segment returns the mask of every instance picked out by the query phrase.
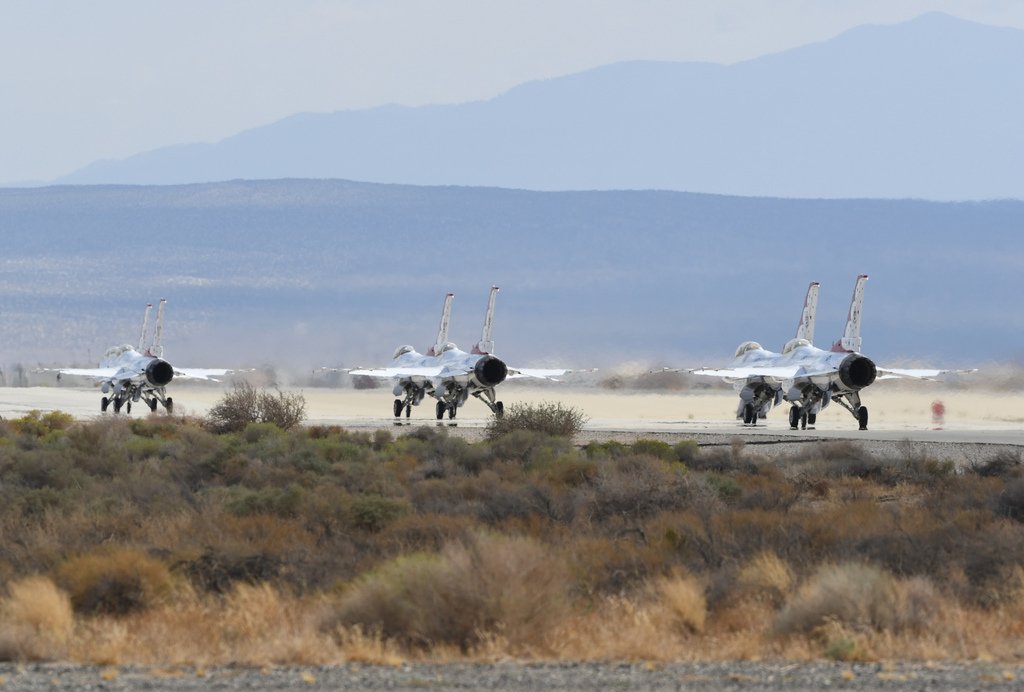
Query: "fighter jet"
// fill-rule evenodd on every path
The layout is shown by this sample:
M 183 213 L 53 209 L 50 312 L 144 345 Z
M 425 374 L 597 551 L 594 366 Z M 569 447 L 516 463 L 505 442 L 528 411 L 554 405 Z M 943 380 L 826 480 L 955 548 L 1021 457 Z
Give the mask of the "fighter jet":
M 436 399 L 435 414 L 439 421 L 447 412 L 449 419 L 455 418 L 459 409 L 471 395 L 482 401 L 497 418 L 503 415 L 503 402 L 496 400 L 495 388 L 506 379 L 525 377 L 552 379 L 569 371 L 562 369 L 537 369 L 511 368 L 493 354 L 494 346 L 492 331 L 495 302 L 499 287 L 491 287 L 481 339 L 468 354 L 447 339 L 452 293 L 446 295 L 438 336 L 433 347 L 424 356 L 407 344 L 398 348 L 393 357 L 395 362 L 391 367 L 351 370 L 349 374 L 391 379 L 395 382 L 393 392 L 396 397 L 393 404 L 394 417 L 399 417 L 404 409 L 406 417 L 410 416 L 411 406 L 419 404 L 427 394 Z
M 741 419 L 745 425 L 755 425 L 758 419 L 765 419 L 771 408 L 782 402 L 784 394 L 781 383 L 777 379 L 759 374 L 752 374 L 742 378 L 725 378 L 731 381 L 739 392 L 740 400 L 737 412 L 737 419 Z M 808 287 L 795 338 L 786 344 L 783 353 L 794 343 L 803 342 L 812 343 L 814 334 L 818 296 L 820 286 L 819 282 L 811 282 Z M 754 367 L 776 362 L 783 354 L 766 350 L 757 341 L 746 341 L 737 348 L 733 363 L 734 367 Z
M 791 429 L 813 427 L 818 413 L 833 401 L 845 408 L 857 419 L 860 430 L 868 430 L 868 408 L 861 403 L 860 392 L 878 379 L 901 378 L 930 379 L 949 372 L 971 372 L 966 370 L 910 369 L 881 368 L 861 352 L 861 316 L 866 275 L 859 275 L 856 281 L 843 336 L 833 344 L 829 352 L 812 345 L 814 317 L 810 317 L 810 330 L 806 326 L 808 304 L 816 305 L 817 289 L 813 282 L 809 289 L 804 314 L 796 337 L 786 344 L 781 355 L 766 351 L 756 342 L 744 342 L 737 350 L 734 361 L 728 368 L 691 370 L 692 374 L 721 377 L 735 384 L 740 391 L 740 414 L 745 424 L 751 424 L 774 404 L 779 404 L 783 400 L 790 402 L 789 421 Z
M 112 404 L 115 414 L 123 409 L 130 414 L 133 402 L 143 401 L 155 413 L 159 402 L 169 414 L 173 412 L 173 399 L 166 395 L 165 387 L 176 377 L 209 380 L 230 374 L 231 369 L 183 369 L 175 368 L 163 358 L 162 335 L 165 300 L 160 298 L 152 341 L 146 346 L 149 317 L 153 307 L 151 303 L 146 306 L 140 338 L 137 348 L 127 344 L 116 346 L 107 350 L 98 368 L 59 368 L 57 377 L 68 375 L 94 378 L 104 395 L 101 399 L 101 411 L 106 412 Z

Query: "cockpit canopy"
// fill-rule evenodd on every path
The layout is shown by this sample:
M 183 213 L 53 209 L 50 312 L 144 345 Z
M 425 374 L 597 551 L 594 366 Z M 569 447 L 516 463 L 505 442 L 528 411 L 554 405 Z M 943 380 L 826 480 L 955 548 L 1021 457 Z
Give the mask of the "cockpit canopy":
M 111 347 L 105 352 L 104 357 L 106 359 L 115 358 L 127 352 L 134 350 L 134 347 L 128 344 L 123 344 L 123 345 Z
M 800 338 L 795 338 L 788 341 L 783 350 L 783 354 L 787 354 L 800 347 L 811 346 L 811 342 L 809 340 Z
M 414 347 L 410 345 L 404 345 L 397 348 L 393 355 L 393 359 L 396 359 L 405 354 L 415 351 Z
M 442 347 L 440 353 L 444 353 L 452 350 L 457 349 L 456 343 L 452 342 L 446 342 Z
M 762 346 L 758 342 L 752 341 L 746 341 L 739 345 L 734 356 L 738 358 L 750 351 L 755 350 L 762 350 Z

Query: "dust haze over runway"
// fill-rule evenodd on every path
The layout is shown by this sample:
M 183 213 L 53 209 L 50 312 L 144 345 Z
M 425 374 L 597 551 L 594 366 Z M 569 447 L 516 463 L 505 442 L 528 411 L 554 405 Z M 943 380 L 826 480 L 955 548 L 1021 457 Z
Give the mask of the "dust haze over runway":
M 951 389 L 929 384 L 910 387 L 886 385 L 873 387 L 864 395 L 871 412 L 869 431 L 860 431 L 850 413 L 835 405 L 820 413 L 814 430 L 789 430 L 785 407 L 776 408 L 755 428 L 743 426 L 735 418 L 737 396 L 730 390 L 651 393 L 588 387 L 550 385 L 532 386 L 515 383 L 506 384 L 498 390 L 506 406 L 555 402 L 580 409 L 589 419 L 577 442 L 605 439 L 628 441 L 646 436 L 672 441 L 695 439 L 702 444 L 724 444 L 736 436 L 763 450 L 782 442 L 803 443 L 810 440 L 908 441 L 936 445 L 971 444 L 1024 449 L 1024 395 L 981 389 Z M 284 391 L 302 392 L 307 404 L 307 425 L 337 425 L 351 429 L 389 429 L 396 432 L 421 426 L 440 426 L 469 440 L 481 439 L 490 416 L 484 404 L 472 400 L 460 409 L 456 420 L 436 421 L 431 401 L 412 409 L 412 417 L 397 420 L 390 415 L 392 396 L 389 388 L 364 389 L 312 387 L 284 387 Z M 61 410 L 83 420 L 99 418 L 100 389 L 86 385 L 63 383 L 59 386 L 0 388 L 0 417 L 17 418 L 32 410 L 48 411 Z M 167 389 L 174 398 L 176 414 L 204 416 L 229 388 L 223 385 L 176 383 Z M 932 420 L 932 402 L 942 400 L 947 410 L 941 426 Z M 139 402 L 132 416 L 164 415 L 151 413 Z

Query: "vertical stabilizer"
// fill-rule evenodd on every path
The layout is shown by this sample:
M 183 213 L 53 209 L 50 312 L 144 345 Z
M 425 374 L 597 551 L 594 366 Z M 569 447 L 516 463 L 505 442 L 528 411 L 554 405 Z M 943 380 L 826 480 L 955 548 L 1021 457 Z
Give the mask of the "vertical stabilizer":
M 148 328 L 148 322 L 149 316 L 152 310 L 152 303 L 148 303 L 145 310 L 138 347 L 138 352 L 142 353 L 145 348 L 145 344 Z
M 813 344 L 819 290 L 820 286 L 820 282 L 810 282 L 805 298 L 805 301 L 795 337 L 797 339 L 804 339 Z
M 161 298 L 158 305 L 153 342 L 148 354 L 158 358 L 162 357 L 163 352 L 162 343 L 162 336 L 164 312 L 166 302 L 165 298 Z
M 868 277 L 865 273 L 857 277 L 846 324 L 843 336 L 833 344 L 832 351 L 837 352 L 859 352 L 861 348 L 861 318 L 865 283 Z
M 493 318 L 496 299 L 496 296 L 500 289 L 496 286 L 491 286 L 481 339 L 473 349 L 473 354 L 491 354 L 494 350 L 494 346 L 492 332 Z
M 426 355 L 433 356 L 437 356 L 441 354 L 444 346 L 448 340 L 448 333 L 451 309 L 451 304 L 454 297 L 454 293 L 448 292 L 444 300 L 443 309 L 438 333 L 435 342 Z

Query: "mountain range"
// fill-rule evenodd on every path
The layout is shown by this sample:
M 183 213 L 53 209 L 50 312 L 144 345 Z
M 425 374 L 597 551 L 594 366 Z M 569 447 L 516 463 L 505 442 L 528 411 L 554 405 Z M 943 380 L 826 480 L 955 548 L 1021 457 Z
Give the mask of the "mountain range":
M 3 363 L 91 363 L 110 345 L 136 342 L 145 302 L 167 297 L 166 351 L 178 365 L 216 367 L 268 362 L 297 367 L 385 364 L 400 343 L 425 349 L 433 342 L 444 292 L 455 291 L 451 337 L 467 348 L 479 338 L 489 285 L 501 285 L 495 328 L 498 353 L 515 365 L 603 366 L 624 361 L 698 366 L 729 362 L 738 343 L 751 338 L 777 350 L 794 334 L 807 282 L 822 281 L 817 340 L 826 346 L 840 334 L 856 274 L 869 273 L 864 315 L 864 351 L 888 365 L 920 364 L 968 366 L 995 359 L 1023 358 L 1024 257 L 1019 250 L 1024 201 L 942 203 L 907 200 L 798 200 L 732 197 L 663 191 L 544 192 L 488 188 L 388 185 L 331 180 L 277 180 L 165 186 L 61 186 L 0 190 L 0 344 Z
M 731 65 L 655 62 L 619 63 L 568 76 L 527 83 L 487 101 L 416 107 L 391 106 L 321 114 L 303 113 L 214 143 L 171 146 L 117 161 L 99 161 L 59 179 L 59 183 L 173 184 L 241 179 L 332 178 L 423 185 L 470 185 L 541 190 L 658 189 L 750 196 L 805 198 L 914 198 L 940 200 L 1024 198 L 1024 30 L 986 26 L 934 13 L 897 25 L 857 27 L 827 41 Z

